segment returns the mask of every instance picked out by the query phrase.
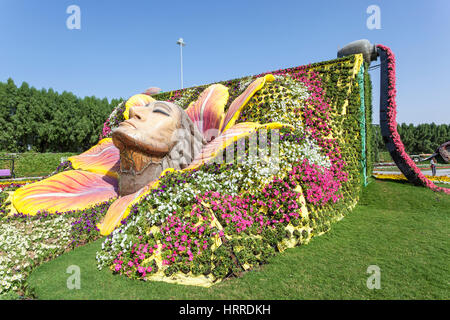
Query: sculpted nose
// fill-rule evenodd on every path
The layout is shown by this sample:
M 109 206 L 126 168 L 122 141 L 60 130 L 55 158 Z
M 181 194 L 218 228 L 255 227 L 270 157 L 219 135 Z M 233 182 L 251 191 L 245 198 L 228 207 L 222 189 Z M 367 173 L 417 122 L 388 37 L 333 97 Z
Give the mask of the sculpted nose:
M 139 120 L 145 120 L 146 116 L 146 109 L 149 109 L 146 107 L 142 107 L 134 106 L 129 108 L 129 118 L 135 118 Z

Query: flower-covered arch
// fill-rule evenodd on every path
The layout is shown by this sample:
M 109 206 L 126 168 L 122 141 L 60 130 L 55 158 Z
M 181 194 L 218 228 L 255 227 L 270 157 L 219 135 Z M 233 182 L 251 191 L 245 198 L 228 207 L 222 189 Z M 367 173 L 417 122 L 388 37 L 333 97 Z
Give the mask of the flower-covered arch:
M 396 164 L 408 181 L 416 185 L 424 186 L 430 188 L 431 190 L 444 192 L 450 195 L 450 189 L 437 186 L 423 174 L 416 164 L 407 153 L 397 129 L 396 114 L 397 116 L 396 93 L 396 71 L 395 57 L 392 51 L 389 47 L 382 45 L 377 45 L 381 61 L 381 81 L 380 120 L 381 132 L 387 148 Z

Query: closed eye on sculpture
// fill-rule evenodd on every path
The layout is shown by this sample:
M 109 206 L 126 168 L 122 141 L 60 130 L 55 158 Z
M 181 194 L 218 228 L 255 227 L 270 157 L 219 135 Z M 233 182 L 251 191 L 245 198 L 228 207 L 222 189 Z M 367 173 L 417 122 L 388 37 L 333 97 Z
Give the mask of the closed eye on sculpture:
M 168 113 L 160 109 L 154 109 L 153 112 L 155 113 L 159 113 L 163 114 L 167 116 L 170 116 Z

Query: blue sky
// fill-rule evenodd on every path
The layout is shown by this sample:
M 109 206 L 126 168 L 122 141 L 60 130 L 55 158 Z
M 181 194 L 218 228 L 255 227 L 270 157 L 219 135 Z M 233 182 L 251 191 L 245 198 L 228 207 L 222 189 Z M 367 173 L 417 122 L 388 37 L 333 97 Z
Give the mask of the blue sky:
M 288 1 L 281 0 L 171 1 L 132 1 L 42 0 L 38 1 L 0 0 L 0 81 L 5 81 L 10 77 L 19 85 L 24 81 L 37 88 L 52 88 L 59 92 L 70 91 L 79 96 L 93 95 L 110 98 L 127 97 L 155 85 L 165 91 L 180 88 L 180 53 L 175 41 L 182 36 L 188 45 L 183 49 L 184 64 L 184 87 L 192 86 L 336 58 L 337 48 L 355 40 L 365 38 L 391 47 L 397 58 L 398 122 L 417 123 L 450 123 L 450 58 L 450 0 L 417 1 L 332 0 Z M 67 7 L 73 4 L 81 8 L 81 30 L 70 30 L 66 28 Z M 381 30 L 370 30 L 366 27 L 367 7 L 374 4 L 381 8 Z M 378 70 L 371 72 L 374 83 L 374 123 L 378 123 Z

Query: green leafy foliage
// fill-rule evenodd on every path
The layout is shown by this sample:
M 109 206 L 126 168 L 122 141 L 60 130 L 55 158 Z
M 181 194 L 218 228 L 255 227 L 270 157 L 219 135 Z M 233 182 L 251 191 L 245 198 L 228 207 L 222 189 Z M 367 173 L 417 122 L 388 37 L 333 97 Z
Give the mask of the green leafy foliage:
M 38 90 L 24 82 L 17 88 L 12 79 L 8 79 L 6 83 L 0 83 L 0 128 L 0 150 L 11 152 L 23 152 L 28 150 L 40 152 L 79 152 L 87 149 L 97 142 L 104 120 L 120 101 L 114 99 L 110 102 L 105 98 L 88 97 L 80 98 L 69 92 L 58 93 L 51 89 Z
M 416 125 L 403 123 L 397 126 L 398 132 L 400 135 L 406 151 L 409 154 L 433 153 L 439 146 L 445 142 L 450 141 L 450 124 L 442 124 L 438 125 L 434 123 L 428 124 L 422 124 Z M 373 125 L 374 141 L 376 152 L 376 160 L 379 161 L 378 153 L 386 150 L 379 125 Z
M 62 158 L 67 158 L 75 154 L 73 153 L 47 153 L 27 152 L 25 153 L 19 153 L 14 155 L 14 171 L 16 177 L 31 177 L 46 176 L 52 174 L 57 168 L 60 163 Z M 11 162 L 8 160 L 0 160 L 0 169 L 11 169 Z M 0 158 L 8 157 L 5 152 L 0 152 Z

